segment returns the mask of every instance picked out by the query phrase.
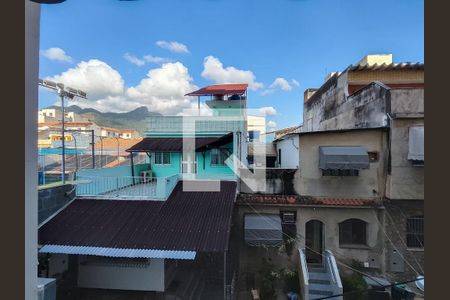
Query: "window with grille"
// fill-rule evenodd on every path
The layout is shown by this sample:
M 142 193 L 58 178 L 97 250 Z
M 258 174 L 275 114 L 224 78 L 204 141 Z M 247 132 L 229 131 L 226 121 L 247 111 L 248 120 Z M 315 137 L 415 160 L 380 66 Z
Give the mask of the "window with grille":
M 349 219 L 344 221 L 339 224 L 339 241 L 340 245 L 367 245 L 367 236 L 366 238 L 367 232 L 367 224 L 365 221 L 358 219 Z
M 154 163 L 158 165 L 170 165 L 171 163 L 170 156 L 170 152 L 155 152 L 154 155 Z
M 322 176 L 358 176 L 359 174 L 359 170 L 345 169 L 324 169 L 326 170 L 322 170 Z
M 225 162 L 229 155 L 227 155 L 227 149 L 223 149 L 213 148 L 215 149 L 211 149 L 211 165 L 216 166 L 222 166 L 226 165 Z
M 416 248 L 423 248 L 424 246 L 424 220 L 423 216 L 415 216 L 407 219 L 407 237 L 406 235 L 407 241 L 407 247 Z

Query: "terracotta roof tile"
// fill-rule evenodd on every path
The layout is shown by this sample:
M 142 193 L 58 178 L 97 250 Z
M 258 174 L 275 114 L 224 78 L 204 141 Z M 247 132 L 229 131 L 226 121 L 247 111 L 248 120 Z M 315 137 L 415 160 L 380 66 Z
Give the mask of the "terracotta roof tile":
M 371 207 L 378 206 L 381 205 L 374 199 L 348 198 L 324 197 L 299 196 L 297 195 L 284 195 L 262 194 L 240 194 L 237 199 L 237 203 L 242 204 L 289 204 L 312 205 L 335 206 Z

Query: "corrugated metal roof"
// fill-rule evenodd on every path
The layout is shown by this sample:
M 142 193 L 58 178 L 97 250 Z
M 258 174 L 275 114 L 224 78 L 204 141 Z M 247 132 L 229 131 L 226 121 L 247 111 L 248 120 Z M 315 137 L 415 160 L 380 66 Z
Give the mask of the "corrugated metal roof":
M 153 249 L 183 251 L 220 252 L 227 249 L 233 206 L 236 195 L 236 181 L 220 181 L 220 192 L 191 192 L 183 191 L 183 181 L 177 184 L 167 201 L 117 200 L 106 200 L 76 199 L 57 215 L 39 229 L 39 244 L 46 245 L 80 246 L 129 249 Z
M 130 152 L 141 152 L 164 151 L 175 151 L 179 152 L 183 151 L 183 137 L 168 138 L 151 137 L 145 138 L 125 151 Z M 204 150 L 209 147 L 218 147 L 233 141 L 233 134 L 229 133 L 221 137 L 195 137 L 195 147 L 196 151 Z
M 80 246 L 52 245 L 45 245 L 39 249 L 39 253 L 59 253 L 66 254 L 87 255 L 91 255 L 113 257 L 140 258 L 151 258 L 174 259 L 182 259 L 191 260 L 195 259 L 196 253 L 195 251 L 178 251 L 168 250 L 146 249 L 115 248 L 100 247 Z
M 234 94 L 240 95 L 244 94 L 247 90 L 248 84 L 221 84 L 219 85 L 213 85 L 205 87 L 202 88 L 196 91 L 187 94 L 184 96 L 197 96 L 218 95 L 236 95 Z
M 384 64 L 362 65 L 358 64 L 349 66 L 348 69 L 350 71 L 355 71 L 372 70 L 370 71 L 379 70 L 394 70 L 419 69 L 424 69 L 424 64 L 422 63 L 412 63 L 409 62 L 405 63 L 394 63 L 390 64 L 382 63 Z

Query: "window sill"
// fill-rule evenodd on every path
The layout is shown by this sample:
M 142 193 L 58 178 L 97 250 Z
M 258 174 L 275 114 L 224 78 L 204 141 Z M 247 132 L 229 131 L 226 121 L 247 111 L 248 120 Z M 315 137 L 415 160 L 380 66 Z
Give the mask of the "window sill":
M 424 252 L 424 248 L 407 248 L 407 251 L 418 252 Z
M 339 246 L 340 248 L 351 249 L 369 250 L 372 248 L 366 245 L 352 244 L 340 244 Z

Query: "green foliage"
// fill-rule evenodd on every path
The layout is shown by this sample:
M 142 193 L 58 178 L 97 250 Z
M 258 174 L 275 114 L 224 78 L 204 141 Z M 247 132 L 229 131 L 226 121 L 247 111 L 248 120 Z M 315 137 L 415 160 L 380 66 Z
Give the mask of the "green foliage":
M 275 265 L 267 260 L 268 259 L 264 258 L 263 257 L 260 270 L 261 278 L 261 286 L 260 290 L 261 294 L 261 297 L 263 300 L 268 299 L 273 299 L 274 295 L 275 295 L 274 282 L 276 280 L 277 276 L 276 272 L 274 272 L 275 268 Z
M 297 293 L 301 292 L 300 291 L 299 275 L 298 271 L 293 271 L 289 269 L 284 269 L 283 275 L 285 283 L 284 290 L 286 293 L 292 291 Z
M 344 299 L 347 300 L 360 300 L 367 299 L 367 285 L 361 275 L 357 273 L 353 273 L 353 274 L 346 276 L 342 277 L 343 291 L 344 293 L 348 293 L 351 292 L 351 294 L 346 295 Z

